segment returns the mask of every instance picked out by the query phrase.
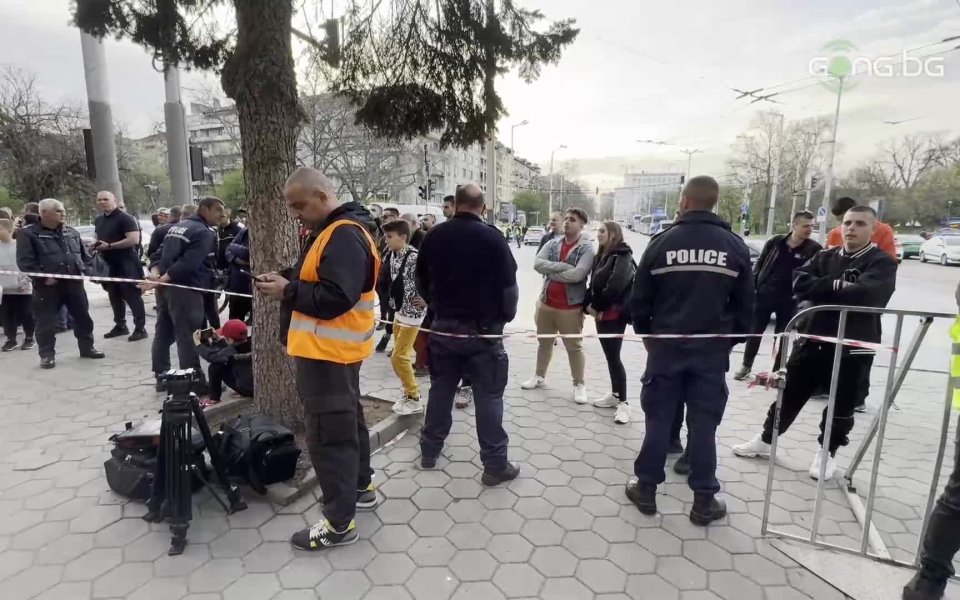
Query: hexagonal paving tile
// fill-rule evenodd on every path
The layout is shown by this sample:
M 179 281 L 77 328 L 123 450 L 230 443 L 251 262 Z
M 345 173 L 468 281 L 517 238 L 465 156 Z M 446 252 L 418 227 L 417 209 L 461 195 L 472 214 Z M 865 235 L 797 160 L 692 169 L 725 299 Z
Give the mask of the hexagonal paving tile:
M 210 592 L 220 592 L 243 575 L 243 568 L 241 560 L 235 558 L 212 559 L 191 574 L 187 582 L 189 591 L 193 593 Z
M 515 563 L 526 562 L 533 551 L 533 546 L 524 538 L 518 534 L 496 534 L 490 540 L 486 548 L 489 553 L 500 563 Z
M 537 548 L 530 559 L 530 564 L 535 567 L 538 571 L 547 577 L 560 577 L 571 576 L 575 573 L 578 562 L 576 557 L 563 547 L 557 546 Z
M 728 570 L 732 568 L 732 558 L 729 552 L 707 540 L 691 540 L 683 543 L 683 555 L 690 560 L 704 569 L 712 571 Z
M 289 542 L 264 542 L 242 558 L 246 573 L 275 573 L 279 571 L 294 558 L 294 550 Z
M 607 558 L 628 574 L 646 574 L 655 572 L 657 560 L 655 556 L 645 549 L 633 543 L 619 543 L 610 545 Z
M 215 558 L 238 558 L 244 556 L 263 542 L 257 529 L 231 529 L 219 537 L 210 544 L 211 555 Z
M 489 580 L 496 568 L 497 563 L 491 555 L 485 550 L 466 550 L 458 552 L 450 563 L 450 569 L 454 574 L 458 578 L 462 581 L 482 581 Z
M 608 543 L 595 533 L 591 531 L 574 531 L 566 534 L 563 540 L 564 547 L 581 559 L 592 558 L 602 558 L 606 557 L 608 549 Z
M 556 507 L 543 498 L 522 498 L 517 501 L 513 508 L 517 513 L 528 519 L 549 519 Z
M 360 600 L 371 587 L 370 581 L 362 571 L 334 571 L 314 588 L 318 598 L 335 598 L 339 600 Z
M 658 600 L 676 600 L 680 598 L 680 593 L 678 589 L 657 575 L 632 575 L 628 577 L 626 590 L 626 594 L 632 598 L 655 598 Z
M 419 509 L 426 510 L 443 510 L 449 505 L 452 499 L 450 495 L 442 488 L 422 488 L 415 493 L 411 498 L 413 502 Z
M 553 546 L 559 544 L 563 538 L 565 530 L 551 520 L 545 519 L 539 519 L 537 520 L 528 520 L 523 526 L 520 533 L 524 537 L 529 541 L 536 546 Z
M 742 575 L 733 571 L 722 571 L 720 572 L 714 572 L 709 574 L 709 589 L 725 600 L 761 600 L 764 596 L 763 589 L 759 586 Z
M 401 524 L 408 523 L 418 513 L 418 508 L 411 500 L 398 498 L 396 499 L 388 499 L 378 506 L 376 512 L 377 517 L 385 524 Z
M 587 530 L 591 529 L 594 517 L 580 507 L 558 507 L 550 518 L 567 531 Z
M 483 549 L 493 534 L 479 523 L 464 523 L 462 524 L 456 524 L 447 534 L 447 539 L 460 550 L 475 549 Z
M 416 541 L 417 535 L 406 525 L 384 525 L 373 537 L 371 541 L 378 551 L 383 552 L 402 552 L 407 550 Z
M 448 516 L 446 512 L 437 510 L 423 510 L 418 512 L 414 518 L 409 521 L 411 528 L 416 532 L 418 536 L 426 537 L 444 536 L 453 527 L 454 523 L 452 519 Z
M 122 561 L 122 550 L 117 548 L 103 549 L 94 548 L 67 564 L 63 572 L 63 581 L 76 581 L 93 580 L 115 567 Z
M 448 569 L 443 567 L 422 567 L 415 570 L 407 581 L 405 586 L 412 596 L 418 600 L 448 600 L 456 590 L 460 583 Z
M 332 567 L 326 558 L 322 556 L 311 555 L 311 556 L 296 557 L 282 568 L 277 575 L 281 586 L 288 589 L 309 588 L 311 593 L 313 588 L 332 572 Z
M 613 563 L 602 559 L 581 560 L 575 573 L 576 577 L 594 592 L 601 593 L 610 593 L 623 591 L 626 585 L 627 575 Z
M 571 578 L 552 578 L 547 580 L 541 590 L 540 597 L 544 600 L 593 600 L 594 596 L 593 592 L 578 580 Z
M 403 584 L 416 568 L 412 560 L 404 554 L 397 553 L 379 554 L 364 570 L 367 575 L 374 585 L 396 585 Z
M 508 509 L 498 509 L 487 512 L 481 523 L 494 534 L 509 533 L 518 533 L 523 526 L 524 520 L 519 514 L 512 510 Z
M 498 600 L 506 598 L 492 583 L 484 581 L 485 582 L 463 582 L 457 589 L 453 596 L 453 600 Z
M 507 598 L 536 597 L 544 583 L 545 578 L 530 566 L 525 564 L 504 564 L 497 569 L 492 581 L 504 594 Z
M 407 553 L 419 567 L 435 566 L 446 566 L 458 550 L 446 537 L 437 537 L 435 538 L 419 538 L 407 552 Z

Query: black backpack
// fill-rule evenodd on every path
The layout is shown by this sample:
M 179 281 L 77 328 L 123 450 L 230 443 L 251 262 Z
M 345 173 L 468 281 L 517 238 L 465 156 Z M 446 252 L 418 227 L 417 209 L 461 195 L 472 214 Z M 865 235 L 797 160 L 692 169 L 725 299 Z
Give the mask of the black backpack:
M 294 476 L 298 459 L 301 451 L 296 445 L 293 432 L 266 415 L 243 415 L 221 425 L 215 441 L 226 466 L 228 474 L 248 483 L 253 490 L 262 495 L 266 493 L 266 485 L 290 479 Z
M 160 419 L 144 421 L 135 428 L 131 422 L 126 423 L 124 431 L 109 438 L 114 443 L 110 458 L 104 462 L 105 475 L 109 486 L 114 492 L 131 499 L 145 501 L 150 497 L 156 469 Z M 208 471 L 204 455 L 204 443 L 201 433 L 192 428 L 193 464 L 192 491 L 196 492 L 208 477 Z

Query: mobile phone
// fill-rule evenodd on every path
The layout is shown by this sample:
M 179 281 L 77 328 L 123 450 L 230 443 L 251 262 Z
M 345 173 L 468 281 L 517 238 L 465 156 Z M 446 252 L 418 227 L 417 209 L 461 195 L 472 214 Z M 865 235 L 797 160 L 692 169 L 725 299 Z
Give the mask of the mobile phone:
M 241 273 L 256 282 L 267 282 L 261 276 L 255 275 L 250 272 L 246 270 L 240 269 Z
M 200 330 L 199 335 L 200 342 L 203 344 L 209 343 L 213 339 L 215 330 L 211 328 Z

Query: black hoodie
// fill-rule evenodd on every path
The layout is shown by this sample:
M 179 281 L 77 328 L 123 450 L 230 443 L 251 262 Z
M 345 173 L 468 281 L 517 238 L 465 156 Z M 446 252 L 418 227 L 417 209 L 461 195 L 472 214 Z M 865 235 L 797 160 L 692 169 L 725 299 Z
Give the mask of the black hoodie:
M 599 312 L 606 311 L 613 307 L 618 306 L 622 308 L 627 305 L 636 269 L 633 259 L 632 250 L 624 241 L 607 252 L 597 255 L 591 274 L 588 292 L 588 299 L 584 304 Z
M 373 237 L 376 230 L 376 224 L 370 212 L 357 202 L 348 202 L 333 211 L 322 225 L 311 232 L 297 265 L 289 273 L 290 282 L 284 290 L 283 307 L 288 310 L 294 310 L 319 319 L 330 320 L 345 314 L 359 301 L 361 294 L 374 288 L 375 282 L 374 258 L 367 237 L 356 227 L 340 227 L 335 230 L 325 248 L 317 269 L 318 282 L 299 281 L 299 274 L 304 260 L 314 242 L 322 231 L 336 221 L 349 220 L 362 224 Z

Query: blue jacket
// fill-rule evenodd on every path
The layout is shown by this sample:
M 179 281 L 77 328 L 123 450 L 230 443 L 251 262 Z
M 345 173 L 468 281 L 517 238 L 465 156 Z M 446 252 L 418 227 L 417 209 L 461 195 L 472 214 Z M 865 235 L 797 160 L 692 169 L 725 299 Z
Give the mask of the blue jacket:
M 217 245 L 217 234 L 198 214 L 171 226 L 163 240 L 158 267 L 161 275 L 168 275 L 173 283 L 199 287 L 209 287 L 212 282 L 212 269 L 215 265 Z
M 229 272 L 227 284 L 227 291 L 250 294 L 252 289 L 251 280 L 239 271 L 244 270 L 253 273 L 251 265 L 249 247 L 249 228 L 243 228 L 226 248 L 225 257 L 229 267 Z
M 636 273 L 630 306 L 635 331 L 639 334 L 746 334 L 751 331 L 754 299 L 754 284 L 749 252 L 743 240 L 731 231 L 729 224 L 710 211 L 691 211 L 682 215 L 671 228 L 653 237 L 641 259 Z M 654 346 L 698 352 L 727 351 L 741 339 L 718 338 L 714 339 L 657 340 Z

